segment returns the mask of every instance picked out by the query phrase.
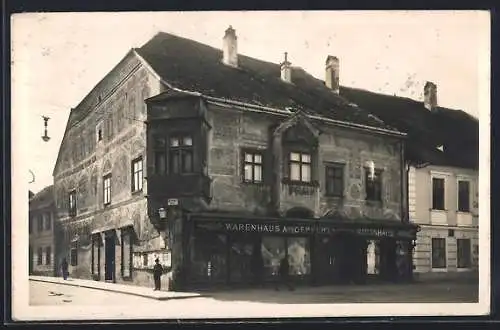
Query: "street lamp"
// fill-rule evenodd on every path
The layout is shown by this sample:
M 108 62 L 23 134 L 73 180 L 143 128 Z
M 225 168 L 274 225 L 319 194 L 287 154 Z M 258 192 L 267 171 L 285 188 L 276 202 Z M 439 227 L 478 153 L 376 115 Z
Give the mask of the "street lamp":
M 167 212 L 165 208 L 161 207 L 158 211 L 160 219 L 163 221 L 164 220 L 167 218 Z

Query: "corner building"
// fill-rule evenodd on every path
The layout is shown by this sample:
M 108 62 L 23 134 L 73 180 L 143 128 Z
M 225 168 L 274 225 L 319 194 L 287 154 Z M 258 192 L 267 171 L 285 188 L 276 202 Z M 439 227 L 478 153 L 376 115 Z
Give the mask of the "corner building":
M 333 57 L 328 56 L 325 67 L 325 83 L 292 66 L 287 57 L 280 65 L 238 55 L 236 32 L 230 27 L 223 37 L 223 51 L 193 41 L 160 32 L 142 47 L 131 51 L 112 72 L 108 74 L 72 113 L 54 175 L 61 221 L 66 226 L 68 249 L 75 252 L 79 263 L 72 270 L 76 276 L 93 277 L 97 280 L 128 281 L 148 285 L 154 258 L 159 257 L 169 273 L 163 279 L 171 290 L 185 290 L 190 288 L 241 285 L 275 280 L 280 258 L 289 256 L 293 281 L 309 284 L 364 282 L 371 277 L 393 281 L 410 279 L 412 275 L 412 253 L 417 227 L 408 222 L 407 179 L 405 168 L 405 134 L 389 126 L 365 110 L 347 101 L 338 92 L 338 68 Z M 76 144 L 85 140 L 83 148 L 71 148 L 70 138 Z

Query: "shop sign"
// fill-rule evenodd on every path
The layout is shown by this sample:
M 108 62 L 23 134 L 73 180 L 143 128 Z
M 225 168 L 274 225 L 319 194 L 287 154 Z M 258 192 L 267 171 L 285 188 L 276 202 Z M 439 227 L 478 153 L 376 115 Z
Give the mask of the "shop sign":
M 291 225 L 273 224 L 269 224 L 229 223 L 225 223 L 225 230 L 231 232 L 247 232 L 268 233 L 291 234 L 305 234 L 318 233 L 327 234 L 334 231 L 334 228 L 327 227 L 319 225 Z
M 355 230 L 357 234 L 366 236 L 385 237 L 394 237 L 394 233 L 393 231 L 375 228 L 359 228 Z

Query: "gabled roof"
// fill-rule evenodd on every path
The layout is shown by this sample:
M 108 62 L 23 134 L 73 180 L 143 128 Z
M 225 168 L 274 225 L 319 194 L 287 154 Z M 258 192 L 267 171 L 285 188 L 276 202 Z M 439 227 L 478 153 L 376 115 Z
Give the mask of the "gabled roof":
M 367 109 L 388 124 L 408 134 L 407 145 L 407 158 L 417 163 L 428 163 L 436 165 L 460 167 L 464 168 L 477 169 L 479 164 L 479 121 L 463 111 L 440 107 L 431 111 L 425 108 L 423 103 L 407 98 L 380 94 L 353 88 L 341 87 L 340 94 L 358 105 Z M 438 150 L 441 145 L 443 151 Z
M 46 187 L 39 192 L 34 195 L 29 201 L 29 203 L 30 209 L 46 207 L 51 205 L 55 202 L 54 191 L 54 187 L 55 186 L 51 185 Z
M 284 109 L 288 107 L 303 111 L 308 114 L 320 115 L 332 119 L 376 128 L 393 129 L 362 108 L 350 106 L 349 102 L 326 87 L 322 81 L 315 78 L 302 69 L 293 67 L 292 72 L 292 83 L 283 82 L 280 77 L 280 65 L 263 61 L 242 55 L 238 55 L 238 68 L 230 67 L 222 63 L 222 51 L 207 45 L 192 40 L 161 32 L 156 35 L 144 45 L 136 51 L 164 81 L 178 89 L 197 92 L 207 96 L 247 103 L 255 105 Z

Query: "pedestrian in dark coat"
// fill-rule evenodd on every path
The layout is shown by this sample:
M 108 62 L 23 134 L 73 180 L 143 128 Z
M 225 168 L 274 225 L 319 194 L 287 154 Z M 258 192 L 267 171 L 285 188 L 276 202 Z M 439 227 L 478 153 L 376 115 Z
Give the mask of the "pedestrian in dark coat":
M 159 260 L 157 257 L 155 260 L 155 265 L 153 271 L 153 272 L 155 287 L 154 291 L 159 290 L 157 291 L 161 290 L 161 276 L 163 273 L 163 268 L 159 262 Z
M 279 290 L 280 285 L 285 285 L 291 291 L 295 290 L 294 289 L 289 280 L 289 263 L 288 258 L 286 255 L 285 257 L 281 259 L 279 267 L 279 279 L 277 283 L 276 284 L 276 290 Z
M 68 280 L 67 279 L 69 273 L 68 270 L 68 264 L 66 260 L 66 258 L 63 258 L 61 265 L 62 275 L 64 280 Z

